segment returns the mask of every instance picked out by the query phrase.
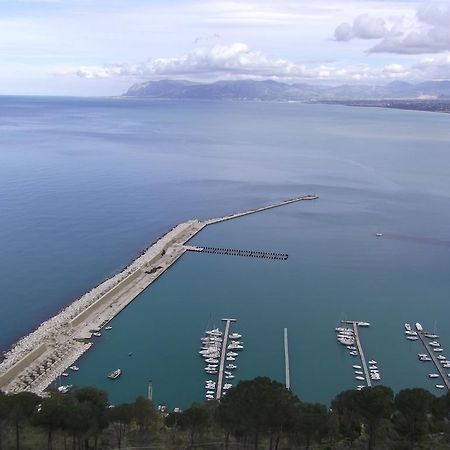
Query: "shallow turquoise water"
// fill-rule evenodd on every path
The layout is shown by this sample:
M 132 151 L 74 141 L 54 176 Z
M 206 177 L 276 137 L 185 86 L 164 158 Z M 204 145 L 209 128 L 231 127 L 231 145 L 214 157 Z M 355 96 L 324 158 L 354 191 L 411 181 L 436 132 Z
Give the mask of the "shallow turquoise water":
M 287 262 L 202 254 L 187 254 L 127 308 L 79 362 L 80 372 L 70 377 L 73 384 L 93 384 L 107 389 L 113 402 L 126 401 L 146 392 L 148 379 L 153 379 L 155 401 L 181 406 L 203 397 L 203 367 L 197 355 L 199 338 L 212 317 L 217 325 L 224 315 L 238 318 L 235 329 L 244 333 L 245 350 L 238 359 L 238 379 L 264 374 L 284 380 L 283 327 L 289 328 L 292 388 L 303 399 L 328 402 L 338 391 L 355 386 L 350 357 L 336 344 L 333 330 L 341 319 L 369 320 L 373 326 L 360 332 L 367 356 L 378 360 L 384 383 L 398 389 L 407 386 L 431 386 L 425 366 L 418 363 L 419 344 L 403 340 L 403 322 L 418 320 L 439 332 L 443 346 L 449 348 L 448 313 L 450 245 L 448 226 L 450 215 L 450 117 L 443 115 L 388 110 L 290 104 L 136 102 L 119 100 L 27 99 L 1 98 L 0 119 L 0 200 L 4 214 L 0 226 L 1 249 L 0 341 L 3 347 L 125 264 L 172 225 L 189 218 L 217 216 L 305 193 L 319 193 L 320 200 L 292 205 L 210 227 L 193 239 L 194 243 L 289 253 Z M 117 366 L 123 368 L 123 376 L 112 383 L 105 375 Z M 386 234 L 384 240 L 373 237 L 378 230 Z

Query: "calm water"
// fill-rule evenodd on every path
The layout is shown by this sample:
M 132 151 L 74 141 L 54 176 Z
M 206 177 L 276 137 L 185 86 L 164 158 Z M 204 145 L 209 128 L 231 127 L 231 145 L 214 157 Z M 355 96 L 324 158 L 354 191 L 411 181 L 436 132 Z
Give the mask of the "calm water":
M 0 98 L 0 241 L 1 247 L 0 348 L 7 348 L 12 342 L 91 287 L 117 271 L 172 225 L 192 217 L 208 217 L 256 206 L 302 193 L 318 193 L 320 200 L 298 204 L 210 227 L 195 238 L 194 243 L 290 253 L 287 262 L 188 253 L 112 322 L 113 329 L 95 341 L 95 347 L 79 361 L 80 372 L 70 377 L 73 384 L 94 384 L 109 390 L 112 402 L 127 401 L 146 392 L 147 380 L 153 379 L 155 401 L 184 406 L 203 397 L 203 368 L 197 356 L 199 337 L 211 320 L 219 325 L 221 316 L 237 317 L 236 330 L 244 333 L 245 351 L 238 357 L 238 379 L 264 374 L 282 381 L 284 376 L 282 331 L 289 327 L 292 389 L 303 399 L 327 402 L 340 390 L 355 386 L 350 357 L 336 344 L 333 330 L 341 318 L 368 320 L 373 325 L 361 333 L 367 356 L 378 360 L 384 383 L 398 389 L 407 386 L 433 387 L 426 366 L 416 361 L 420 346 L 403 339 L 403 322 L 418 320 L 440 333 L 442 345 L 450 350 L 448 315 L 450 251 L 450 116 L 390 110 L 290 104 L 157 102 L 104 100 L 8 98 Z M 104 375 L 117 366 L 124 370 L 122 378 L 110 383 Z M 373 237 L 378 230 L 385 234 L 384 240 Z

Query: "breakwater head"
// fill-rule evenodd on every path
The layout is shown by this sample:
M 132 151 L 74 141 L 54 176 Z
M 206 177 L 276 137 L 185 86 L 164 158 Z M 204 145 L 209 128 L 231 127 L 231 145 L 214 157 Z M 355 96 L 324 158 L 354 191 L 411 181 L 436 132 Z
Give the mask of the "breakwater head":
M 180 258 L 190 248 L 186 243 L 207 226 L 301 201 L 318 199 L 316 195 L 305 195 L 258 208 L 225 216 L 202 221 L 192 220 L 179 224 L 154 243 L 129 265 L 119 273 L 100 284 L 66 307 L 62 311 L 43 323 L 35 330 L 15 343 L 4 355 L 5 358 L 0 365 L 0 390 L 7 392 L 29 391 L 40 394 L 85 352 L 93 345 L 91 340 L 92 334 L 99 331 Z

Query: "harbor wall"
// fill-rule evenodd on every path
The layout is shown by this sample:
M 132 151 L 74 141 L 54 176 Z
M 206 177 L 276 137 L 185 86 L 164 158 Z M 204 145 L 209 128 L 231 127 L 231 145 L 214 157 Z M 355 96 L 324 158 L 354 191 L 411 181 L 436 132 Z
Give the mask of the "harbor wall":
M 11 381 L 23 371 L 29 364 L 37 359 L 44 354 L 47 349 L 46 343 L 43 343 L 31 351 L 25 356 L 0 376 L 0 389 Z
M 80 324 L 89 316 L 96 310 L 110 301 L 112 297 L 116 294 L 122 289 L 128 285 L 142 273 L 140 269 L 137 269 L 121 281 L 118 284 L 92 304 L 79 314 L 73 319 L 71 320 L 70 324 L 73 328 Z

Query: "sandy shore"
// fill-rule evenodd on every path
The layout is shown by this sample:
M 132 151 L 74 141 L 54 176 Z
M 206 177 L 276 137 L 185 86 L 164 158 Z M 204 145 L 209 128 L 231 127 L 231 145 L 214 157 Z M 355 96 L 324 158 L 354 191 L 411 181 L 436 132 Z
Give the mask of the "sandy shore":
M 31 391 L 40 394 L 64 371 L 92 346 L 92 332 L 98 331 L 182 256 L 186 250 L 184 244 L 199 232 L 206 226 L 273 208 L 304 200 L 315 200 L 317 196 L 303 196 L 255 209 L 205 221 L 192 220 L 178 225 L 162 237 L 122 271 L 91 290 L 68 306 L 55 316 L 44 322 L 34 331 L 21 339 L 5 354 L 5 359 L 0 365 L 0 389 L 7 392 Z

